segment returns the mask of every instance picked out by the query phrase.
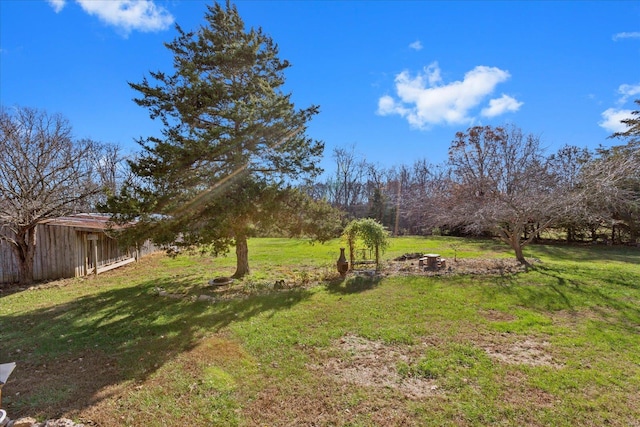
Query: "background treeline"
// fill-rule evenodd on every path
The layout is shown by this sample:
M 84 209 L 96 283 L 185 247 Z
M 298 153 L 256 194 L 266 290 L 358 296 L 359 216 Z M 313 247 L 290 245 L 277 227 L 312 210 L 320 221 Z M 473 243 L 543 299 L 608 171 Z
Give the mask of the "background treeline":
M 511 223 L 514 216 L 524 214 L 522 237 L 562 239 L 571 242 L 591 242 L 615 244 L 636 244 L 640 235 L 640 147 L 637 135 L 638 119 L 630 120 L 628 133 L 614 135 L 626 143 L 608 148 L 589 149 L 567 145 L 552 153 L 546 153 L 541 147 L 541 140 L 536 135 L 526 135 L 515 126 L 497 127 L 474 127 L 465 132 L 458 132 L 451 144 L 448 160 L 437 165 L 423 159 L 387 168 L 368 162 L 355 146 L 334 149 L 332 155 L 335 165 L 333 173 L 305 186 L 305 191 L 315 199 L 324 199 L 351 218 L 373 217 L 396 235 L 427 235 L 434 234 L 499 236 L 500 223 Z

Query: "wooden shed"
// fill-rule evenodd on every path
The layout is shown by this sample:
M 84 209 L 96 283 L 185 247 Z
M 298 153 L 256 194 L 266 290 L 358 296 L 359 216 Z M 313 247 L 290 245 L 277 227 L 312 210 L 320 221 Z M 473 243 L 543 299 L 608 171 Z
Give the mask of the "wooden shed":
M 150 241 L 137 248 L 122 249 L 110 232 L 108 216 L 96 214 L 79 214 L 44 221 L 37 226 L 36 241 L 36 249 L 34 259 L 34 280 L 38 281 L 87 276 L 91 274 L 98 274 L 135 261 L 140 257 L 158 250 Z M 6 283 L 17 282 L 19 277 L 18 263 L 13 252 L 7 242 L 0 241 L 0 283 Z

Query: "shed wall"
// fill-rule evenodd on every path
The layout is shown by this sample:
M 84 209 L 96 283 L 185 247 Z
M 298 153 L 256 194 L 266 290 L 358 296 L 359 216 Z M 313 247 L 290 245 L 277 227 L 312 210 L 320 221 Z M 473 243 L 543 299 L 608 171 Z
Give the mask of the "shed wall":
M 151 242 L 147 242 L 137 250 L 123 250 L 118 247 L 116 240 L 109 237 L 101 230 L 79 230 L 73 227 L 46 224 L 37 225 L 36 248 L 34 259 L 34 280 L 38 281 L 65 278 L 80 277 L 93 273 L 96 265 L 93 245 L 97 242 L 98 248 L 98 259 L 97 266 L 99 272 L 107 266 L 128 259 L 137 258 L 159 250 Z M 0 241 L 0 283 L 10 283 L 17 282 L 19 278 L 18 262 L 9 244 L 4 241 Z M 98 241 L 89 241 L 86 237 L 90 234 L 98 234 Z

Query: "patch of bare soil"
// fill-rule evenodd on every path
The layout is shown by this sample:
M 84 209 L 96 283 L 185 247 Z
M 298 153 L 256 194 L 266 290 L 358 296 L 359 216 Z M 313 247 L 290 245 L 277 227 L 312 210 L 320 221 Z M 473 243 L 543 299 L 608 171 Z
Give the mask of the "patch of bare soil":
M 357 425 L 378 426 L 420 426 L 415 416 L 406 406 L 406 399 L 397 396 L 387 390 L 379 389 L 370 392 L 364 397 L 351 384 L 334 382 L 328 380 L 319 383 L 312 389 L 300 383 L 293 386 L 286 386 L 271 384 L 258 393 L 255 399 L 251 399 L 243 409 L 244 425 L 251 426 L 266 426 L 279 427 L 306 426 L 310 427 L 319 426 Z
M 418 356 L 422 347 L 413 349 L 408 346 L 387 345 L 381 342 L 368 340 L 354 335 L 346 335 L 327 348 L 307 347 L 314 362 L 308 365 L 309 372 L 315 377 L 313 381 L 296 380 L 267 384 L 247 404 L 243 409 L 247 425 L 294 426 L 325 426 L 332 425 L 419 426 L 415 415 L 407 406 L 407 398 L 412 400 L 439 393 L 438 389 L 432 381 L 415 379 L 402 379 L 396 369 L 397 361 L 408 360 Z M 360 391 L 362 387 L 368 387 L 365 395 Z
M 555 368 L 559 368 L 564 366 L 554 358 L 551 352 L 551 344 L 546 340 L 535 337 L 512 336 L 511 334 L 499 334 L 474 339 L 474 345 L 484 350 L 492 359 L 508 364 L 518 364 L 532 366 L 545 366 Z
M 510 371 L 505 375 L 504 382 L 508 386 L 504 388 L 507 390 L 500 399 L 506 403 L 512 404 L 524 410 L 528 407 L 535 411 L 541 408 L 552 408 L 556 403 L 560 403 L 559 398 L 548 392 L 532 385 L 528 382 L 525 374 L 519 371 Z M 536 425 L 532 420 L 525 425 Z M 527 419 L 526 414 L 521 414 L 522 419 Z
M 396 368 L 399 362 L 410 364 L 419 358 L 427 343 L 417 346 L 388 345 L 378 341 L 373 341 L 353 335 L 346 335 L 335 344 L 338 354 L 311 368 L 340 381 L 367 387 L 388 388 L 396 390 L 408 398 L 417 399 L 440 393 L 437 381 L 432 379 L 416 378 L 402 378 Z M 549 352 L 550 342 L 530 337 L 521 339 L 504 334 L 496 336 L 478 337 L 472 340 L 477 347 L 481 348 L 492 358 L 502 363 L 523 365 L 560 367 Z
M 345 335 L 335 345 L 342 355 L 338 357 L 330 358 L 319 367 L 314 367 L 324 373 L 341 381 L 367 387 L 388 388 L 396 390 L 408 398 L 419 399 L 438 392 L 438 386 L 434 380 L 418 378 L 402 378 L 397 371 L 396 367 L 399 362 L 409 363 L 417 355 L 411 354 L 407 346 L 396 346 L 388 345 L 378 341 L 372 341 L 353 335 Z
M 419 265 L 419 259 L 403 256 L 389 262 L 384 269 L 384 274 L 437 276 L 448 275 L 505 275 L 514 274 L 526 271 L 526 267 L 514 258 L 459 258 L 455 260 L 449 259 L 445 259 L 445 266 L 437 269 L 428 269 Z M 531 264 L 537 262 L 537 260 L 526 260 Z
M 480 312 L 487 320 L 492 321 L 500 322 L 509 321 L 517 320 L 517 316 L 513 314 L 496 310 L 484 310 Z
M 445 389 L 439 387 L 439 380 L 413 377 L 403 378 L 397 368 L 400 363 L 413 364 L 423 356 L 427 347 L 442 344 L 436 337 L 417 345 L 392 345 L 351 334 L 347 334 L 334 342 L 329 348 L 312 349 L 314 362 L 308 365 L 309 371 L 320 379 L 313 382 L 296 381 L 286 384 L 267 384 L 243 410 L 249 425 L 268 425 L 279 426 L 304 425 L 308 426 L 360 424 L 365 413 L 369 425 L 416 425 L 417 421 L 407 405 L 407 400 L 412 401 L 430 398 L 447 399 Z M 549 354 L 549 342 L 533 337 L 518 337 L 507 334 L 469 337 L 469 341 L 479 348 L 484 349 L 497 363 L 522 364 L 533 366 L 559 366 Z M 507 385 L 504 400 L 525 411 L 531 406 L 531 414 L 519 414 L 519 419 L 531 421 L 525 425 L 536 425 L 535 408 L 551 408 L 558 402 L 554 396 L 528 383 L 525 374 L 517 371 L 508 371 L 504 380 Z M 367 388 L 366 398 L 354 401 L 358 388 Z

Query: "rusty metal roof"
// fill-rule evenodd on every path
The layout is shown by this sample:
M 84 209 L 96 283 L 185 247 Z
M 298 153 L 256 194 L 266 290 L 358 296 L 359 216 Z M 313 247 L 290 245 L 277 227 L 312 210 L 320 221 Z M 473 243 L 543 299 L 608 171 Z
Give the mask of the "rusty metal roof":
M 76 214 L 42 221 L 42 223 L 49 225 L 71 227 L 80 229 L 95 230 L 117 229 L 122 227 L 110 222 L 110 216 L 102 214 Z

